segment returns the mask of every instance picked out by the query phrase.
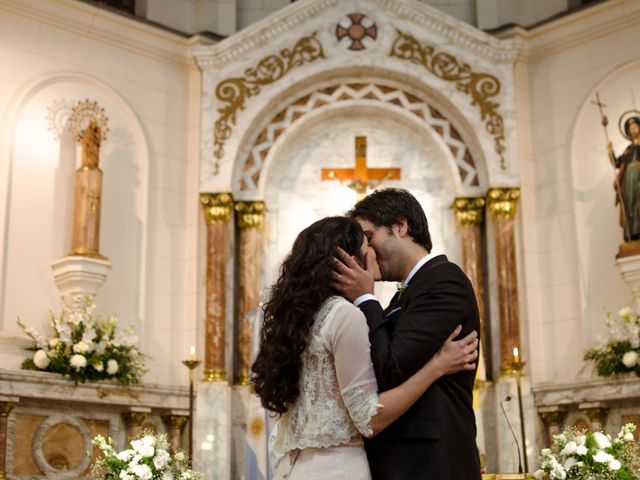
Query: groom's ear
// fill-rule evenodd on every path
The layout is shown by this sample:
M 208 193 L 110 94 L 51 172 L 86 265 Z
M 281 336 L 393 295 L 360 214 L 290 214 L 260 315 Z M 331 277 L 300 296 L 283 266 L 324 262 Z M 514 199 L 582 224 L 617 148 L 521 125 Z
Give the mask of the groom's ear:
M 404 237 L 408 235 L 408 227 L 407 220 L 404 218 L 398 218 L 391 227 L 393 232 L 400 237 Z

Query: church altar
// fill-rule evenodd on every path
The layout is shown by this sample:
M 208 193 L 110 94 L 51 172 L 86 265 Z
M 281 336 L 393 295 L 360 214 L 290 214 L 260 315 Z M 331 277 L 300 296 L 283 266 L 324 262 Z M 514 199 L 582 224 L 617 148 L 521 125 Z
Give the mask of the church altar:
M 6 466 L 11 478 L 33 478 L 33 476 L 69 480 L 85 477 L 96 455 L 91 440 L 98 434 L 113 438 L 115 448 L 124 449 L 129 437 L 138 435 L 144 430 L 160 433 L 166 433 L 172 446 L 184 449 L 186 445 L 182 438 L 182 428 L 188 417 L 188 392 L 186 388 L 149 385 L 124 386 L 113 382 L 87 383 L 77 385 L 57 374 L 29 371 L 0 370 L 0 420 L 5 419 L 6 424 L 0 423 L 0 439 L 6 440 Z M 92 456 L 86 456 L 87 452 L 94 452 Z

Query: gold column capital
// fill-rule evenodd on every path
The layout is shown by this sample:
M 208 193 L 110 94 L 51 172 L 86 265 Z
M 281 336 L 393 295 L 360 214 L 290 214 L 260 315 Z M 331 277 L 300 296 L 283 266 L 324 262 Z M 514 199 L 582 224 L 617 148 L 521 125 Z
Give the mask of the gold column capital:
M 258 229 L 263 226 L 266 207 L 264 201 L 239 201 L 235 203 L 236 220 L 238 227 L 242 229 Z
M 131 426 L 138 427 L 142 425 L 147 417 L 148 412 L 138 411 L 131 411 L 127 412 L 123 412 L 121 415 L 127 426 Z
M 585 413 L 591 422 L 605 423 L 604 422 L 610 410 L 608 406 L 602 402 L 588 402 L 586 403 L 582 403 L 578 405 L 579 410 Z
M 224 223 L 228 222 L 233 211 L 233 196 L 229 193 L 224 192 L 220 193 L 200 193 L 200 202 L 203 208 L 205 216 L 205 222 L 209 225 L 215 223 Z
M 15 402 L 11 401 L 0 401 L 0 417 L 8 417 L 10 413 L 16 404 Z
M 555 409 L 551 410 L 545 410 L 547 411 L 540 410 L 538 413 L 546 427 L 551 427 L 555 426 L 560 427 L 564 420 L 567 415 L 567 411 L 562 409 Z
M 181 429 L 185 425 L 189 418 L 189 414 L 183 415 L 172 414 L 162 415 L 162 419 L 167 428 L 174 429 Z
M 517 208 L 520 196 L 520 189 L 515 187 L 508 187 L 504 188 L 491 188 L 487 193 L 487 205 L 491 214 L 494 219 L 514 219 L 517 212 Z
M 478 226 L 482 224 L 484 219 L 484 209 L 486 202 L 484 197 L 459 197 L 454 200 L 453 209 L 454 207 L 457 222 L 462 226 Z

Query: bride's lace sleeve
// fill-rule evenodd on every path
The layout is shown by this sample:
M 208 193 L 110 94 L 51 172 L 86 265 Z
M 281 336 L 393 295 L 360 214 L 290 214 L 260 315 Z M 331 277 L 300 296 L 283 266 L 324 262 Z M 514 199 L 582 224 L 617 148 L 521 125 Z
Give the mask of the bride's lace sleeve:
M 379 405 L 377 392 L 378 388 L 370 354 L 370 346 L 368 336 L 368 328 L 364 314 L 350 303 L 345 303 L 338 306 L 334 314 L 325 324 L 322 333 L 328 348 L 332 352 L 339 386 L 342 397 L 353 423 L 361 434 L 368 437 L 373 433 L 369 425 L 371 419 L 375 414 Z

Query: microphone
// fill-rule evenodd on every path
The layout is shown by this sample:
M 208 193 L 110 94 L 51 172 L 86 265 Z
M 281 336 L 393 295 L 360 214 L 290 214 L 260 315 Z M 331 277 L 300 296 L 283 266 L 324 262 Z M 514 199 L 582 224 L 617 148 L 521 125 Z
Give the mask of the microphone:
M 499 403 L 503 414 L 517 447 L 518 457 L 518 473 L 523 473 L 523 470 L 521 458 L 520 447 L 518 442 L 517 437 L 511 425 L 503 405 L 503 402 L 507 402 L 511 401 L 512 397 L 508 395 L 503 399 Z

